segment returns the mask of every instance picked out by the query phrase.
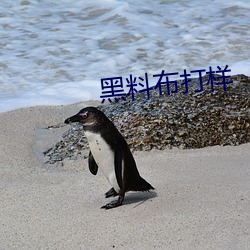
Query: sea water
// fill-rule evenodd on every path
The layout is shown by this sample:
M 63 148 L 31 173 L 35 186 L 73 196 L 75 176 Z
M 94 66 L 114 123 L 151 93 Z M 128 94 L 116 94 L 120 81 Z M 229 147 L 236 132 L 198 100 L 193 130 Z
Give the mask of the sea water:
M 0 0 L 0 112 L 37 105 L 54 105 L 67 104 L 92 99 L 102 101 L 101 79 L 106 78 L 119 77 L 128 78 L 131 74 L 135 77 L 143 76 L 147 73 L 150 80 L 150 85 L 156 85 L 152 75 L 160 74 L 163 69 L 166 73 L 177 72 L 182 75 L 185 68 L 189 72 L 195 70 L 204 69 L 208 70 L 210 65 L 214 70 L 219 65 L 222 69 L 227 65 L 232 70 L 229 74 L 244 74 L 250 76 L 250 1 L 241 0 L 237 1 L 229 0 L 137 0 L 97 0 L 93 1 L 83 0 L 62 0 L 58 1 L 46 0 Z

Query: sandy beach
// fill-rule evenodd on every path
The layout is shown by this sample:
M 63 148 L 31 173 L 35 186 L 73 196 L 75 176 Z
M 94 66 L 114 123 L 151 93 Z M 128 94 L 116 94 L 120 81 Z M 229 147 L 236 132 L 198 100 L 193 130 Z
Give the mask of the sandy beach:
M 123 206 L 108 211 L 99 208 L 108 202 L 103 195 L 110 187 L 107 181 L 100 171 L 95 177 L 88 170 L 87 159 L 79 161 L 66 160 L 61 164 L 43 164 L 42 152 L 56 143 L 69 127 L 47 130 L 46 127 L 60 123 L 83 107 L 96 104 L 93 102 L 86 102 L 68 106 L 27 108 L 0 114 L 1 139 L 0 162 L 0 249 L 157 249 L 249 249 L 250 243 L 250 143 L 237 146 L 217 146 L 200 149 L 185 150 L 175 149 L 161 151 L 153 150 L 147 152 L 139 151 L 133 153 L 141 175 L 155 187 L 155 192 L 145 193 L 127 193 Z

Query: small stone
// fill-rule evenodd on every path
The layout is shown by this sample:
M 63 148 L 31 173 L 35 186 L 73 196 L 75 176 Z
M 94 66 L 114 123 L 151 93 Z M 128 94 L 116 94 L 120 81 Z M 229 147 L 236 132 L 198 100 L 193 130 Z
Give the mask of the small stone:
M 145 143 L 149 143 L 153 141 L 152 138 L 146 138 L 142 141 Z
M 178 135 L 179 133 L 179 136 L 182 136 L 186 134 L 186 132 L 182 130 L 183 131 L 179 131 Z

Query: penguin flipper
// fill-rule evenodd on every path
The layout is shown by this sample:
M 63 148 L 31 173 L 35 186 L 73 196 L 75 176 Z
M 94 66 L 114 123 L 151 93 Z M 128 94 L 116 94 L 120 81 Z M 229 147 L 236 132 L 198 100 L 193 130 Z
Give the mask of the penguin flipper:
M 123 189 L 122 171 L 122 151 L 120 147 L 116 147 L 115 150 L 114 165 L 115 163 L 115 173 L 117 181 L 118 184 L 121 190 Z
M 97 165 L 93 156 L 90 150 L 89 155 L 89 160 L 88 158 L 89 168 L 90 172 L 94 175 L 96 175 L 98 171 L 98 165 Z

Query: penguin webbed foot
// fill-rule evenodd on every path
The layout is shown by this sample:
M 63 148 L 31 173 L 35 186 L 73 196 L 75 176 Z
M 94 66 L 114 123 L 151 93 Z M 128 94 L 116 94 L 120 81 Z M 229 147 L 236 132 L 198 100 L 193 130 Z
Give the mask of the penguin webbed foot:
M 113 197 L 117 196 L 118 194 L 113 187 L 109 190 L 109 191 L 105 193 L 105 196 L 106 198 Z
M 119 196 L 118 200 L 113 201 L 101 207 L 101 209 L 109 209 L 117 207 L 122 205 L 124 198 L 123 196 Z

